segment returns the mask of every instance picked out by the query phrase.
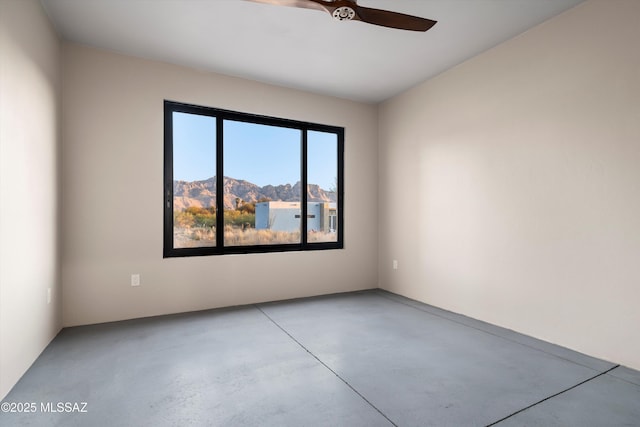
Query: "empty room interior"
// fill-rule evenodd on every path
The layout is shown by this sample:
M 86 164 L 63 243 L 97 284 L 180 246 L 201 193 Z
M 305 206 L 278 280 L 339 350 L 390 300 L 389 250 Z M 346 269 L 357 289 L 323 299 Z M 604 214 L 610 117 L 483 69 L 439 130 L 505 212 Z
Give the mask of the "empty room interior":
M 227 0 L 0 0 L 0 425 L 67 426 L 263 425 L 320 426 L 640 426 L 640 0 L 337 0 L 259 1 Z

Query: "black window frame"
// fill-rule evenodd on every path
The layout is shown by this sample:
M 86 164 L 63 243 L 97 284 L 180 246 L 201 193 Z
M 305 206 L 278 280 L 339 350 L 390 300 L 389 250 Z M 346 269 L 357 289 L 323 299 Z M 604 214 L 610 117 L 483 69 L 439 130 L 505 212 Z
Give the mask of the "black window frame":
M 341 127 L 246 113 L 216 108 L 165 100 L 164 105 L 164 211 L 163 258 L 217 255 L 327 250 L 344 248 L 344 150 L 345 128 Z M 188 248 L 174 248 L 173 175 L 173 112 L 194 114 L 216 118 L 216 212 L 224 212 L 223 191 L 217 190 L 224 188 L 224 159 L 223 155 L 224 141 L 224 121 L 229 120 L 301 130 L 301 188 L 307 188 L 307 136 L 309 131 L 314 131 L 337 134 L 337 175 L 336 179 L 337 213 L 337 240 L 330 242 L 308 242 L 307 221 L 308 216 L 307 191 L 301 191 L 301 243 L 245 246 L 224 246 L 224 233 L 216 232 L 216 246 Z M 216 215 L 216 230 L 224 230 L 224 215 Z

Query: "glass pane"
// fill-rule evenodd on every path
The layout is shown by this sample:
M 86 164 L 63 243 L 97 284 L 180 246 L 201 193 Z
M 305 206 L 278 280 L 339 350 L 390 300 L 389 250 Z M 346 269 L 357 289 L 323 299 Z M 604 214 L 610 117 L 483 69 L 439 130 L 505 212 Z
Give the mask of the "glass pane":
M 300 243 L 301 214 L 301 130 L 287 128 L 226 120 L 224 124 L 224 217 L 225 227 L 224 242 L 225 246 L 238 246 Z
M 334 242 L 338 240 L 337 230 L 339 225 L 337 221 L 338 152 L 338 136 L 332 133 L 309 131 L 307 135 L 307 158 L 308 206 L 307 239 L 309 243 L 320 242 Z
M 215 179 L 216 157 L 216 118 L 207 116 L 177 112 L 173 112 L 173 180 L 174 248 L 208 247 L 216 245 Z

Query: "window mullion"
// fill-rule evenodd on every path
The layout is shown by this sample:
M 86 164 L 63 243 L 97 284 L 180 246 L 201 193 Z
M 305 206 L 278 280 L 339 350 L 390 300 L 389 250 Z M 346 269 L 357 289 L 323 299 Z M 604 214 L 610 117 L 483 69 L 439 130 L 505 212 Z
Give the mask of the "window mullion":
M 338 162 L 337 193 L 337 215 L 338 241 L 341 248 L 343 244 L 344 232 L 344 148 L 344 130 L 338 133 L 338 149 L 337 158 Z
M 224 136 L 224 119 L 218 115 L 216 122 L 216 202 L 216 247 L 221 250 L 224 246 L 224 170 L 223 166 L 224 162 L 223 156 Z
M 308 130 L 306 128 L 302 130 L 301 151 L 301 228 L 301 244 L 304 249 L 307 245 L 307 234 L 308 212 L 308 204 L 307 197 L 308 193 L 307 170 L 307 134 Z

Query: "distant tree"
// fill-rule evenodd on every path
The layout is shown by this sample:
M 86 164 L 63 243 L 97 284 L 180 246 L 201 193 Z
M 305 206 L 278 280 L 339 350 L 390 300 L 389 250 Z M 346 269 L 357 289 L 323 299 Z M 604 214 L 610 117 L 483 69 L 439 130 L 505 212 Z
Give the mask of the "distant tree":
M 195 225 L 195 219 L 194 215 L 189 214 L 184 211 L 180 212 L 174 212 L 174 224 L 179 227 L 189 228 Z
M 338 188 L 337 181 L 337 177 L 334 177 L 333 183 L 330 186 L 328 190 L 329 192 L 333 193 L 337 193 L 337 186 Z
M 199 227 L 203 227 L 210 228 L 214 226 L 215 226 L 215 216 L 209 215 L 204 215 L 200 214 L 195 216 L 195 225 Z
M 224 225 L 231 225 L 237 227 L 245 227 L 244 224 L 246 223 L 250 224 L 251 227 L 255 227 L 255 214 L 245 213 L 238 210 L 225 210 L 224 215 Z
M 235 225 L 240 226 L 244 229 L 248 227 L 255 228 L 255 215 L 251 214 L 242 214 L 236 219 L 235 224 Z
M 236 210 L 225 210 L 224 213 L 224 222 L 225 224 L 232 223 L 234 219 L 238 217 L 240 214 L 240 212 Z
M 207 212 L 207 210 L 201 207 L 195 206 L 190 206 L 184 210 L 184 212 L 191 215 L 195 215 L 202 214 Z
M 249 203 L 244 202 L 240 208 L 238 210 L 244 213 L 255 214 L 255 202 L 247 202 Z

